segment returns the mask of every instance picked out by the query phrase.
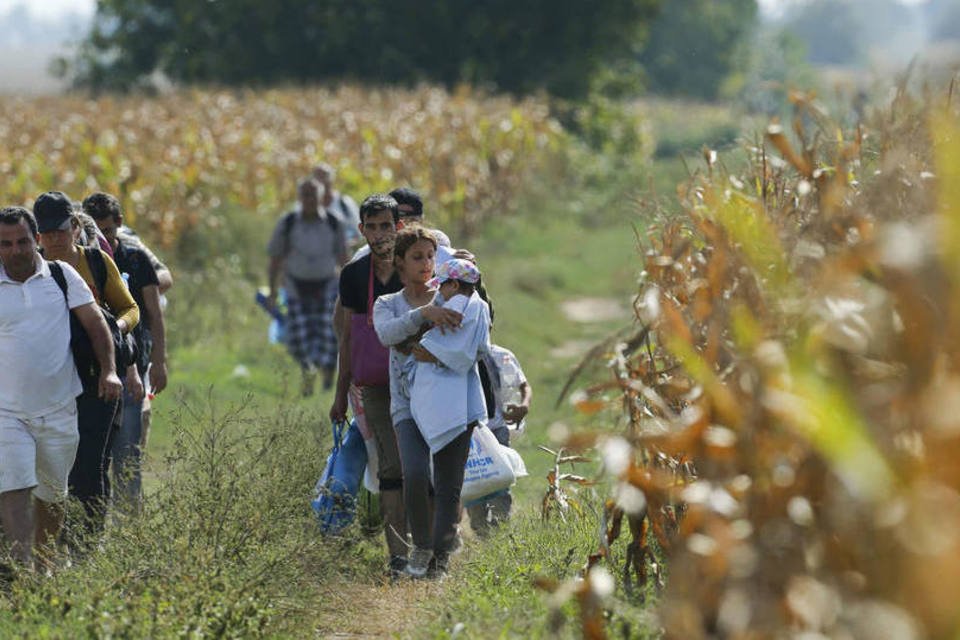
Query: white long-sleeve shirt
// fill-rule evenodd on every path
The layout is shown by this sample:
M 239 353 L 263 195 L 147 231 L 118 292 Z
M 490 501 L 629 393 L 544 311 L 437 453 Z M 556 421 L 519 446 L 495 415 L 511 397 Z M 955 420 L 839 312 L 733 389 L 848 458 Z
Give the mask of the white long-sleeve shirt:
M 486 419 L 486 407 L 477 367 L 477 359 L 489 349 L 490 314 L 488 305 L 474 292 L 469 298 L 458 294 L 442 305 L 463 315 L 461 327 L 454 332 L 431 329 L 421 338 L 421 345 L 437 358 L 441 363 L 417 362 L 410 393 L 410 407 L 412 415 L 431 452 L 436 453 L 466 430 L 468 424 Z

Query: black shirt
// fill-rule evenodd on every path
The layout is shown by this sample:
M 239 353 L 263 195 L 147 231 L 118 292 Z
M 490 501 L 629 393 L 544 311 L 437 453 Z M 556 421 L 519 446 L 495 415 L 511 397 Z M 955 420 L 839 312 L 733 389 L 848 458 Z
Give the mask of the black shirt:
M 127 274 L 128 278 L 127 283 L 131 293 L 140 310 L 140 321 L 134 329 L 132 334 L 138 345 L 138 367 L 142 373 L 146 366 L 152 345 L 152 338 L 148 327 L 149 321 L 149 313 L 144 303 L 143 288 L 147 286 L 159 284 L 156 271 L 148 255 L 143 249 L 131 244 L 127 239 L 118 238 L 118 242 L 114 252 L 114 260 L 121 274 Z
M 367 314 L 368 290 L 372 256 L 369 254 L 342 267 L 339 282 L 339 293 L 342 306 L 358 314 Z M 379 296 L 399 291 L 404 288 L 398 273 L 394 271 L 387 283 L 383 283 L 374 275 L 373 299 L 376 300 Z

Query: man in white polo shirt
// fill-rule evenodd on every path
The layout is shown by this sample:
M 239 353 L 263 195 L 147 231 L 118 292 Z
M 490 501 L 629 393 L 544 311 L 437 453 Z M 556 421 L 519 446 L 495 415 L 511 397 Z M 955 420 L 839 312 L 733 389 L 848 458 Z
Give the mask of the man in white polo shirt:
M 10 542 L 12 556 L 29 566 L 34 548 L 56 538 L 63 519 L 61 505 L 67 494 L 67 478 L 75 457 L 78 441 L 76 396 L 83 392 L 70 349 L 70 307 L 88 335 L 100 365 L 99 392 L 104 399 L 118 399 L 122 386 L 115 370 L 113 347 L 109 331 L 88 287 L 73 267 L 60 263 L 67 286 L 66 297 L 52 276 L 48 263 L 37 253 L 37 224 L 31 212 L 21 207 L 10 207 L 0 210 L 0 364 L 0 463 L 0 521 Z M 31 497 L 36 502 L 31 510 Z

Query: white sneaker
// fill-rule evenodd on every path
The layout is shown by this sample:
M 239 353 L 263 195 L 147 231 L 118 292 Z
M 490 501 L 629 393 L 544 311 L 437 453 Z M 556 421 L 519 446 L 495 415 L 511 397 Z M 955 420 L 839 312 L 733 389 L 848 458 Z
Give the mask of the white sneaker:
M 415 546 L 410 552 L 405 570 L 406 573 L 412 577 L 421 578 L 425 576 L 430 565 L 434 552 L 430 549 L 422 549 Z
M 449 552 L 450 555 L 454 555 L 463 551 L 464 543 L 459 524 L 456 529 L 455 536 L 451 545 Z

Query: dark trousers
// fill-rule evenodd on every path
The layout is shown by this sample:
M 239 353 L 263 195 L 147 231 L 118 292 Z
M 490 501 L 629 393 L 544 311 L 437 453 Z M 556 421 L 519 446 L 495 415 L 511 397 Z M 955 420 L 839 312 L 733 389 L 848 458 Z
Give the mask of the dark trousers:
M 79 443 L 77 453 L 68 481 L 70 495 L 76 497 L 83 505 L 86 517 L 82 528 L 89 533 L 99 532 L 103 526 L 110 489 L 109 476 L 110 452 L 120 405 L 119 401 L 106 402 L 98 398 L 96 388 L 77 397 L 77 405 Z
M 472 426 L 433 456 L 433 518 L 430 522 L 430 490 L 431 486 L 429 449 L 416 424 L 411 418 L 395 425 L 403 470 L 404 499 L 410 530 L 415 546 L 425 549 L 433 549 L 436 556 L 445 557 L 453 546 L 456 533 L 456 526 L 459 519 L 460 499 L 472 431 Z

